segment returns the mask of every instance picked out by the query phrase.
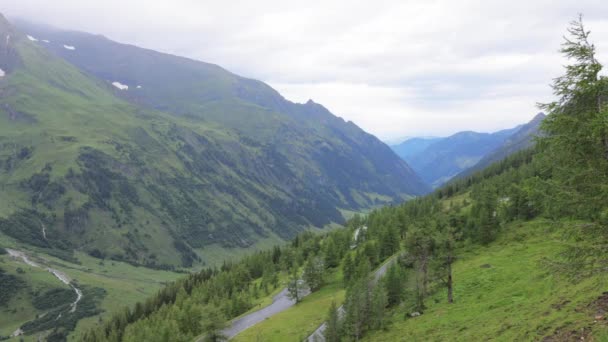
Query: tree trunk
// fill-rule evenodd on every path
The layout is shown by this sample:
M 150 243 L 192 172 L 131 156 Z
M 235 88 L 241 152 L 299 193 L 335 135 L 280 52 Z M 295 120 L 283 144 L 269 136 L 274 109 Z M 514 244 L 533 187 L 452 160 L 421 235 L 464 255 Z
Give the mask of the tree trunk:
M 604 149 L 605 158 L 608 160 L 608 138 L 605 134 L 604 137 L 603 136 L 602 141 Z
M 428 292 L 427 293 L 428 283 L 428 271 L 427 258 L 428 257 L 424 256 L 421 267 L 422 271 L 423 278 L 422 281 L 423 289 L 423 294 L 426 296 Z
M 448 258 L 447 271 L 448 272 L 447 279 L 448 301 L 449 304 L 453 303 L 453 287 L 452 270 L 451 266 L 452 260 L 451 256 Z

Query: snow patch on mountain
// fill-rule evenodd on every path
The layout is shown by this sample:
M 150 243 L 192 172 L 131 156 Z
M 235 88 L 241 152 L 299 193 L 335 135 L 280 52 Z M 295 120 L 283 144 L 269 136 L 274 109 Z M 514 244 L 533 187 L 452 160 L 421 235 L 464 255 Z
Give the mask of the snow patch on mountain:
M 65 45 L 64 43 L 63 47 L 68 50 L 73 50 L 77 49 L 75 47 L 70 45 Z
M 129 86 L 121 83 L 117 81 L 113 82 L 112 81 L 112 85 L 117 88 L 121 90 L 128 90 Z
M 5 76 L 5 72 L 1 69 L 0 70 L 0 77 L 4 77 Z
M 35 42 L 39 40 L 34 37 L 30 35 L 27 35 L 27 38 L 31 41 Z
M 44 40 L 40 40 L 45 43 L 50 43 L 50 41 L 45 39 L 42 39 Z

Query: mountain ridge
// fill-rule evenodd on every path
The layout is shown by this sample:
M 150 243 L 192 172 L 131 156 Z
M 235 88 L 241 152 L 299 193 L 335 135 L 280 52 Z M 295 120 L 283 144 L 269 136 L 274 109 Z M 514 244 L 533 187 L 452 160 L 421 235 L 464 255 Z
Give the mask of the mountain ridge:
M 540 112 L 533 117 L 528 123 L 518 126 L 518 129 L 500 146 L 486 155 L 475 165 L 463 171 L 454 178 L 460 178 L 468 176 L 489 166 L 494 163 L 504 159 L 510 155 L 530 147 L 534 145 L 536 136 L 538 135 L 540 128 L 542 122 L 546 116 L 544 113 Z
M 378 139 L 313 102 L 293 104 L 262 82 L 246 79 L 205 64 L 133 47 L 137 57 L 122 50 L 123 44 L 112 43 L 116 51 L 87 53 L 83 43 L 25 30 L 3 47 L 19 58 L 0 58 L 0 65 L 8 72 L 0 81 L 0 180 L 5 196 L 0 196 L 0 231 L 20 241 L 69 258 L 70 251 L 77 248 L 97 257 L 115 259 L 155 267 L 189 266 L 205 261 L 220 248 L 246 247 L 283 241 L 306 229 L 344 222 L 343 210 L 356 211 L 376 205 L 399 202 L 429 190 L 412 170 Z M 127 80 L 100 76 L 102 67 L 112 68 L 121 51 L 127 71 L 140 72 L 133 64 L 140 55 L 161 62 L 138 88 Z M 154 82 L 173 70 L 182 70 L 181 76 L 194 75 L 181 63 L 212 72 L 211 78 L 195 78 L 195 84 L 178 78 L 180 89 L 194 88 L 185 93 L 176 90 L 164 92 L 168 84 Z M 58 52 L 87 61 L 91 54 L 96 55 L 97 74 L 61 57 Z M 0 37 L 16 30 L 2 18 Z M 100 37 L 84 34 L 96 44 Z M 41 235 L 41 225 L 46 226 L 47 239 Z M 128 90 L 119 88 L 114 82 L 129 86 Z
M 445 183 L 464 170 L 475 165 L 485 155 L 502 144 L 511 134 L 518 130 L 520 126 L 503 130 L 492 133 L 482 133 L 471 131 L 463 131 L 444 138 L 422 139 L 410 139 L 401 144 L 390 147 L 397 153 L 418 173 L 425 182 L 435 188 Z

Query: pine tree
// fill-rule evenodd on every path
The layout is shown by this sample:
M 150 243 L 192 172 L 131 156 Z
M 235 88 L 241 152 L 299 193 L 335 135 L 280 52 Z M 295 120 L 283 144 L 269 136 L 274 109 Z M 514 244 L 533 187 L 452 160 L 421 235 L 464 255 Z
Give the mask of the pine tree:
M 296 304 L 300 302 L 301 298 L 302 286 L 301 281 L 296 268 L 293 268 L 291 272 L 290 273 L 290 277 L 289 277 L 287 289 L 288 289 L 288 297 L 296 302 Z
M 594 223 L 577 229 L 573 229 L 572 233 L 581 235 L 585 240 L 594 242 L 585 246 L 573 245 L 567 253 L 574 266 L 570 269 L 576 272 L 592 272 L 605 271 L 607 260 L 605 251 L 608 244 L 608 192 L 606 186 L 608 182 L 608 77 L 600 76 L 602 66 L 597 60 L 595 47 L 590 41 L 590 32 L 585 29 L 581 16 L 577 20 L 572 22 L 568 30 L 569 36 L 565 38 L 561 51 L 573 63 L 565 67 L 565 74 L 555 79 L 552 88 L 558 100 L 540 106 L 549 113 L 541 127 L 546 135 L 540 139 L 544 165 L 551 173 L 551 179 L 547 180 L 543 189 L 547 192 L 545 204 L 549 212 L 558 217 L 569 216 L 594 221 Z
M 338 310 L 334 301 L 333 300 L 329 310 L 328 315 L 326 322 L 326 328 L 323 333 L 326 342 L 341 342 L 341 323 Z
M 355 340 L 359 340 L 368 328 L 368 323 L 370 303 L 370 298 L 369 287 L 370 283 L 367 278 L 362 278 L 354 283 L 354 285 L 348 290 L 344 306 L 346 314 L 345 313 L 344 326 L 345 332 Z
M 434 248 L 433 234 L 429 231 L 431 228 L 427 222 L 427 232 L 415 227 L 409 230 L 405 241 L 406 249 L 414 259 L 416 268 L 417 307 L 419 311 L 424 309 L 424 299 L 428 293 L 428 284 L 429 280 L 428 273 L 429 264 Z
M 403 273 L 400 266 L 398 264 L 394 264 L 389 267 L 387 274 L 383 280 L 387 295 L 388 306 L 393 306 L 397 305 L 401 302 L 405 286 L 404 281 L 405 281 Z
M 329 268 L 333 268 L 338 266 L 339 264 L 339 252 L 333 238 L 329 237 L 325 248 L 325 265 Z
M 378 285 L 373 288 L 372 292 L 372 296 L 370 306 L 370 329 L 375 329 L 375 330 L 384 328 L 386 317 L 386 308 L 388 305 L 388 298 L 387 293 L 384 287 Z
M 557 189 L 554 193 L 556 210 L 562 215 L 568 213 L 580 217 L 582 213 L 592 218 L 604 209 L 603 205 L 608 199 L 608 192 L 598 185 L 607 179 L 608 160 L 608 78 L 599 76 L 602 66 L 596 58 L 595 46 L 589 41 L 590 32 L 585 29 L 581 16 L 577 21 L 573 21 L 568 31 L 571 37 L 565 37 L 561 52 L 574 63 L 565 67 L 566 71 L 564 75 L 556 78 L 552 87 L 557 100 L 548 104 L 539 105 L 549 113 L 542 125 L 545 135 L 540 141 L 545 150 L 546 164 L 551 166 L 553 181 L 551 185 Z
M 435 268 L 437 272 L 439 280 L 446 286 L 447 292 L 447 299 L 448 303 L 453 303 L 453 283 L 452 264 L 456 261 L 456 257 L 455 253 L 456 249 L 456 241 L 460 238 L 461 234 L 452 226 L 448 226 L 445 230 L 438 232 L 436 237 L 435 262 Z
M 312 292 L 316 291 L 322 286 L 324 281 L 325 267 L 323 260 L 319 257 L 310 256 L 304 267 L 303 279 L 307 284 Z
M 204 341 L 215 342 L 224 341 L 228 339 L 223 335 L 222 330 L 226 327 L 226 322 L 220 310 L 212 306 L 207 306 L 203 314 L 203 324 L 202 328 L 205 333 Z
M 343 276 L 344 286 L 347 288 L 354 276 L 355 272 L 355 267 L 352 258 L 350 254 L 347 254 L 344 259 L 343 270 Z

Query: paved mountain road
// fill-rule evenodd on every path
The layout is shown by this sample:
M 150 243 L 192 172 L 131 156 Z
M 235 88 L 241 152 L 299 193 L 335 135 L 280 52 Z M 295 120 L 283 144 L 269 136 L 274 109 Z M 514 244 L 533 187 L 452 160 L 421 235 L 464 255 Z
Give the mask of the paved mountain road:
M 273 303 L 259 310 L 232 321 L 231 326 L 225 329 L 223 333 L 229 340 L 241 332 L 266 319 L 295 305 L 295 300 L 290 299 L 288 296 L 288 290 L 285 288 L 273 298 Z M 306 287 L 301 295 L 302 298 L 311 293 Z

